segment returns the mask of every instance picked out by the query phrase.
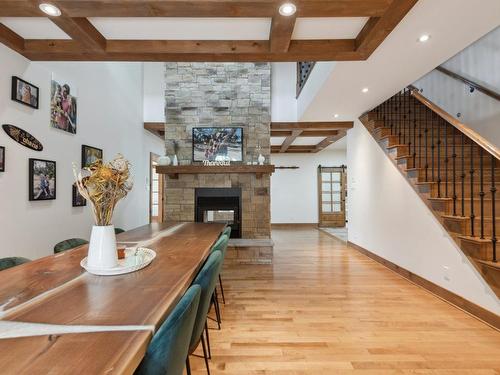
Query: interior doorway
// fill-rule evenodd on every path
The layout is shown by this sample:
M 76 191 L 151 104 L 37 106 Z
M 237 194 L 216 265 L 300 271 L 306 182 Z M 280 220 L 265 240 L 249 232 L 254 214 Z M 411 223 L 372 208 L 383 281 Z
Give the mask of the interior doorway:
M 327 227 L 340 228 L 346 226 L 346 197 L 347 193 L 346 184 L 346 166 L 334 167 L 327 167 L 319 165 L 318 168 L 318 223 L 319 227 Z
M 155 153 L 150 153 L 150 200 L 149 211 L 150 223 L 161 222 L 163 221 L 163 180 L 163 175 L 156 173 L 156 165 L 158 165 L 158 161 L 159 155 L 153 154 Z

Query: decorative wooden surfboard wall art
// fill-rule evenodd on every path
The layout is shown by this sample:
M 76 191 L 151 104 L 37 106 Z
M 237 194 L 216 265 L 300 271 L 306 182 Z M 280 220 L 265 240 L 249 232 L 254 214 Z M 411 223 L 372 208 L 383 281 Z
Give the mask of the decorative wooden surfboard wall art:
M 33 136 L 29 133 L 22 129 L 16 126 L 8 124 L 3 124 L 2 127 L 9 137 L 16 141 L 18 143 L 30 149 L 37 151 L 43 151 L 43 145 Z

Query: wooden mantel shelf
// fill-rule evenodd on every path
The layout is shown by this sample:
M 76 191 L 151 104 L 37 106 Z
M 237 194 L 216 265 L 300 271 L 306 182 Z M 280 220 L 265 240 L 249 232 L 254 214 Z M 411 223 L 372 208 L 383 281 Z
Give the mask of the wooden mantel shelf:
M 158 174 L 166 174 L 172 179 L 178 179 L 178 174 L 219 174 L 242 173 L 250 173 L 255 174 L 257 178 L 261 178 L 265 174 L 273 174 L 275 170 L 275 165 L 251 165 L 237 164 L 239 165 L 221 166 L 188 165 L 172 166 L 157 166 L 156 170 Z

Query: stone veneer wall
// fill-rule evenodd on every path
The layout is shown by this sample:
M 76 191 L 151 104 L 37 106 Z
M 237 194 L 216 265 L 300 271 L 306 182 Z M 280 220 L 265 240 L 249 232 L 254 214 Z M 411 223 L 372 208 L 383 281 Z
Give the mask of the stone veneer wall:
M 168 155 L 174 155 L 174 140 L 179 145 L 177 154 L 180 164 L 192 164 L 192 128 L 217 126 L 228 127 L 243 127 L 244 157 L 244 162 L 256 161 L 258 155 L 257 146 L 261 146 L 261 153 L 269 162 L 270 150 L 270 120 L 271 91 L 270 76 L 271 69 L 269 63 L 166 63 L 165 77 L 166 81 L 165 103 L 166 133 L 166 150 Z
M 266 63 L 166 63 L 165 77 L 167 89 L 165 95 L 166 135 L 166 155 L 174 155 L 174 140 L 178 146 L 177 156 L 180 164 L 192 164 L 192 128 L 205 126 L 242 127 L 244 142 L 244 163 L 256 161 L 258 154 L 257 147 L 260 146 L 260 151 L 268 164 L 270 155 L 270 64 Z M 240 187 L 242 191 L 242 238 L 253 239 L 261 239 L 270 238 L 270 175 L 259 178 L 252 174 L 180 174 L 178 179 L 165 178 L 165 220 L 193 221 L 195 216 L 194 207 L 195 188 L 206 188 L 222 187 L 231 188 Z

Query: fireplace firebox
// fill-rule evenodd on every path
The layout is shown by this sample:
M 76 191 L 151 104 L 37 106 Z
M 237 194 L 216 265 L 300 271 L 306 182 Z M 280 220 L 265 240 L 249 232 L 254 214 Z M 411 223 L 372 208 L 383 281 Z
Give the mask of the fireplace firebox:
M 195 188 L 195 221 L 209 223 L 213 222 L 226 223 L 231 226 L 231 238 L 241 238 L 241 188 Z

